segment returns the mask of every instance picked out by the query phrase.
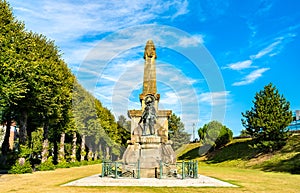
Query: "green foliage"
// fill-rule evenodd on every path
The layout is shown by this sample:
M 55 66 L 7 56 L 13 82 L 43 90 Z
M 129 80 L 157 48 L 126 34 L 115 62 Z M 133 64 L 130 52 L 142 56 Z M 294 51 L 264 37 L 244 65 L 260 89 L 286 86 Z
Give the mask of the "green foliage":
M 73 104 L 73 109 L 74 121 L 79 133 L 82 137 L 85 136 L 86 140 L 89 144 L 87 144 L 89 148 L 92 148 L 94 152 L 101 151 L 100 146 L 106 146 L 111 147 L 119 143 L 118 138 L 117 124 L 114 122 L 114 118 L 110 111 L 103 107 L 101 103 L 97 100 L 80 85 L 76 82 L 74 83 Z M 87 152 L 84 148 L 81 148 L 81 155 L 85 156 Z M 120 152 L 118 150 L 118 155 Z
M 29 158 L 32 153 L 32 149 L 25 145 L 20 145 L 19 152 L 19 157 L 24 158 Z
M 46 161 L 42 163 L 38 166 L 35 168 L 39 171 L 44 171 L 53 170 L 55 169 L 55 165 L 53 163 L 53 159 L 51 155 Z
M 42 150 L 43 142 L 43 128 L 38 128 L 37 130 L 31 133 L 31 143 L 32 153 L 35 155 L 39 155 Z
M 57 168 L 70 168 L 71 167 L 70 163 L 71 165 L 71 162 L 67 162 L 64 160 L 60 162 L 56 165 L 54 166 Z M 75 163 L 74 161 L 73 163 Z M 78 163 L 77 161 L 76 163 Z
M 26 162 L 22 163 L 19 163 L 23 161 L 17 160 L 14 166 L 12 166 L 12 167 L 8 172 L 8 173 L 13 174 L 17 174 L 32 173 L 32 170 L 31 165 L 29 161 L 23 158 L 20 159 L 22 159 Z
M 60 51 L 53 41 L 42 35 L 30 31 L 26 31 L 23 23 L 18 21 L 13 15 L 12 10 L 6 1 L 0 1 L 0 92 L 0 117 L 1 121 L 11 122 L 12 118 L 16 120 L 20 130 L 19 135 L 19 140 L 21 145 L 26 145 L 30 151 L 31 161 L 42 154 L 44 160 L 48 157 L 49 146 L 46 144 L 42 147 L 42 141 L 52 144 L 57 144 L 57 136 L 61 133 L 75 132 L 81 135 L 85 135 L 88 140 L 86 145 L 95 152 L 104 152 L 101 148 L 108 147 L 113 151 L 109 151 L 116 157 L 121 154 L 120 146 L 125 144 L 130 135 L 127 129 L 118 125 L 113 114 L 107 108 L 103 107 L 100 101 L 87 91 L 78 83 L 65 62 L 62 60 Z M 9 153 L 8 138 L 7 136 L 2 151 L 3 155 Z M 57 152 L 55 149 L 54 158 L 56 159 Z M 11 160 L 11 166 L 14 162 L 15 158 Z M 82 153 L 88 151 L 83 148 Z M 63 151 L 61 155 L 67 155 Z
M 242 114 L 243 117 L 242 122 L 243 125 L 246 129 L 247 133 L 251 135 L 256 142 L 254 146 L 262 149 L 266 151 L 273 151 L 278 149 L 283 146 L 288 138 L 289 134 L 287 126 L 291 123 L 292 119 L 292 113 L 290 109 L 290 103 L 285 99 L 283 95 L 280 95 L 278 91 L 274 85 L 270 83 L 263 88 L 265 89 L 255 94 L 254 107 Z
M 190 142 L 190 137 L 191 135 L 186 132 L 184 128 L 184 124 L 181 121 L 180 117 L 177 116 L 173 113 L 170 117 L 168 121 L 168 128 L 169 134 L 168 132 L 169 137 L 172 141 L 173 142 L 172 147 L 175 151 L 176 150 L 181 147 L 181 146 Z
M 203 153 L 208 150 L 211 148 L 209 147 L 218 148 L 219 148 L 225 145 L 231 141 L 232 141 L 233 135 L 232 131 L 228 128 L 217 121 L 212 121 L 207 124 L 206 124 L 201 128 L 199 128 L 198 133 L 200 140 L 203 143 L 205 151 Z
M 241 137 L 249 137 L 250 136 L 246 130 L 244 128 L 242 131 L 241 129 L 240 136 Z
M 121 142 L 120 140 L 122 146 L 126 146 L 127 144 L 127 140 L 130 140 L 131 135 L 130 131 L 131 129 L 131 122 L 127 120 L 126 120 L 125 116 L 121 115 L 118 118 L 117 125 L 119 126 L 117 127 L 121 140 Z

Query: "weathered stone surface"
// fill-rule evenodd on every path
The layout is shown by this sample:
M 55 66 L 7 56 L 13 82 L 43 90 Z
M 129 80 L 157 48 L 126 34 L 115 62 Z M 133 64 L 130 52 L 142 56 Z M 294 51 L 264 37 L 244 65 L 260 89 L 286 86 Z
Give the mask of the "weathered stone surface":
M 157 93 L 156 82 L 156 66 L 155 59 L 157 59 L 155 46 L 152 40 L 148 40 L 145 47 L 144 57 L 145 61 L 144 70 L 143 92 L 143 94 L 148 95 L 146 94 L 151 94 L 153 95 Z
M 136 165 L 140 160 L 140 169 L 141 169 L 140 173 L 141 177 L 155 177 L 155 168 L 159 168 L 160 162 L 172 164 L 176 163 L 176 156 L 172 148 L 170 142 L 169 144 L 161 143 L 161 137 L 157 136 L 142 136 L 133 144 L 129 144 L 123 156 L 123 159 L 126 170 L 132 171 L 132 170 L 136 169 Z

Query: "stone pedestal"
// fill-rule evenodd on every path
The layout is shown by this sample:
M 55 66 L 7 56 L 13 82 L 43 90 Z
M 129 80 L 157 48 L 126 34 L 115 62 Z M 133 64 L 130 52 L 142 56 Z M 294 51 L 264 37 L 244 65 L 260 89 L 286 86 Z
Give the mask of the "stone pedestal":
M 124 162 L 125 170 L 130 171 L 136 170 L 136 165 L 139 160 L 140 166 L 140 177 L 149 178 L 154 178 L 156 173 L 159 172 L 160 162 L 172 164 L 176 162 L 176 157 L 174 152 L 171 146 L 171 142 L 166 143 L 162 143 L 161 137 L 159 136 L 149 135 L 151 136 L 140 136 L 136 142 L 129 144 L 123 156 Z

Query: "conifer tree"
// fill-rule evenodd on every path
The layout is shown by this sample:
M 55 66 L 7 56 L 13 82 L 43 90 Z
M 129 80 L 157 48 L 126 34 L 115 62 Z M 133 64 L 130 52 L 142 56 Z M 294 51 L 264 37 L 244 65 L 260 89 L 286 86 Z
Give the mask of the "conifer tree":
M 287 126 L 291 123 L 292 119 L 292 113 L 290 109 L 290 104 L 284 97 L 284 96 L 279 94 L 279 92 L 274 85 L 271 83 L 263 87 L 265 88 L 256 94 L 253 103 L 254 103 L 254 107 L 242 114 L 242 123 L 246 130 L 248 134 L 252 136 L 255 142 L 255 146 L 263 149 L 268 151 L 272 151 L 278 149 L 284 145 L 288 137 L 288 130 Z
M 168 121 L 168 133 L 169 137 L 172 141 L 173 142 L 172 146 L 174 150 L 175 150 L 179 149 L 182 145 L 187 144 L 190 142 L 190 137 L 191 135 L 185 131 L 184 125 L 181 121 L 180 117 L 176 116 L 177 115 L 173 113 L 170 117 Z

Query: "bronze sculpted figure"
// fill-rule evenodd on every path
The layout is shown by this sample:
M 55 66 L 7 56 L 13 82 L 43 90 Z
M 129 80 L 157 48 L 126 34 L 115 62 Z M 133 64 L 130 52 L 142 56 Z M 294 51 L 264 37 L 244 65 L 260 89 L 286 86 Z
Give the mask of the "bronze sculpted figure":
M 154 126 L 156 122 L 156 110 L 154 106 L 154 101 L 155 101 L 153 96 L 147 96 L 145 99 L 146 106 L 143 112 L 139 123 L 143 122 L 142 132 L 142 136 L 146 135 L 147 128 L 149 128 L 150 134 L 151 135 L 155 135 L 155 131 Z

